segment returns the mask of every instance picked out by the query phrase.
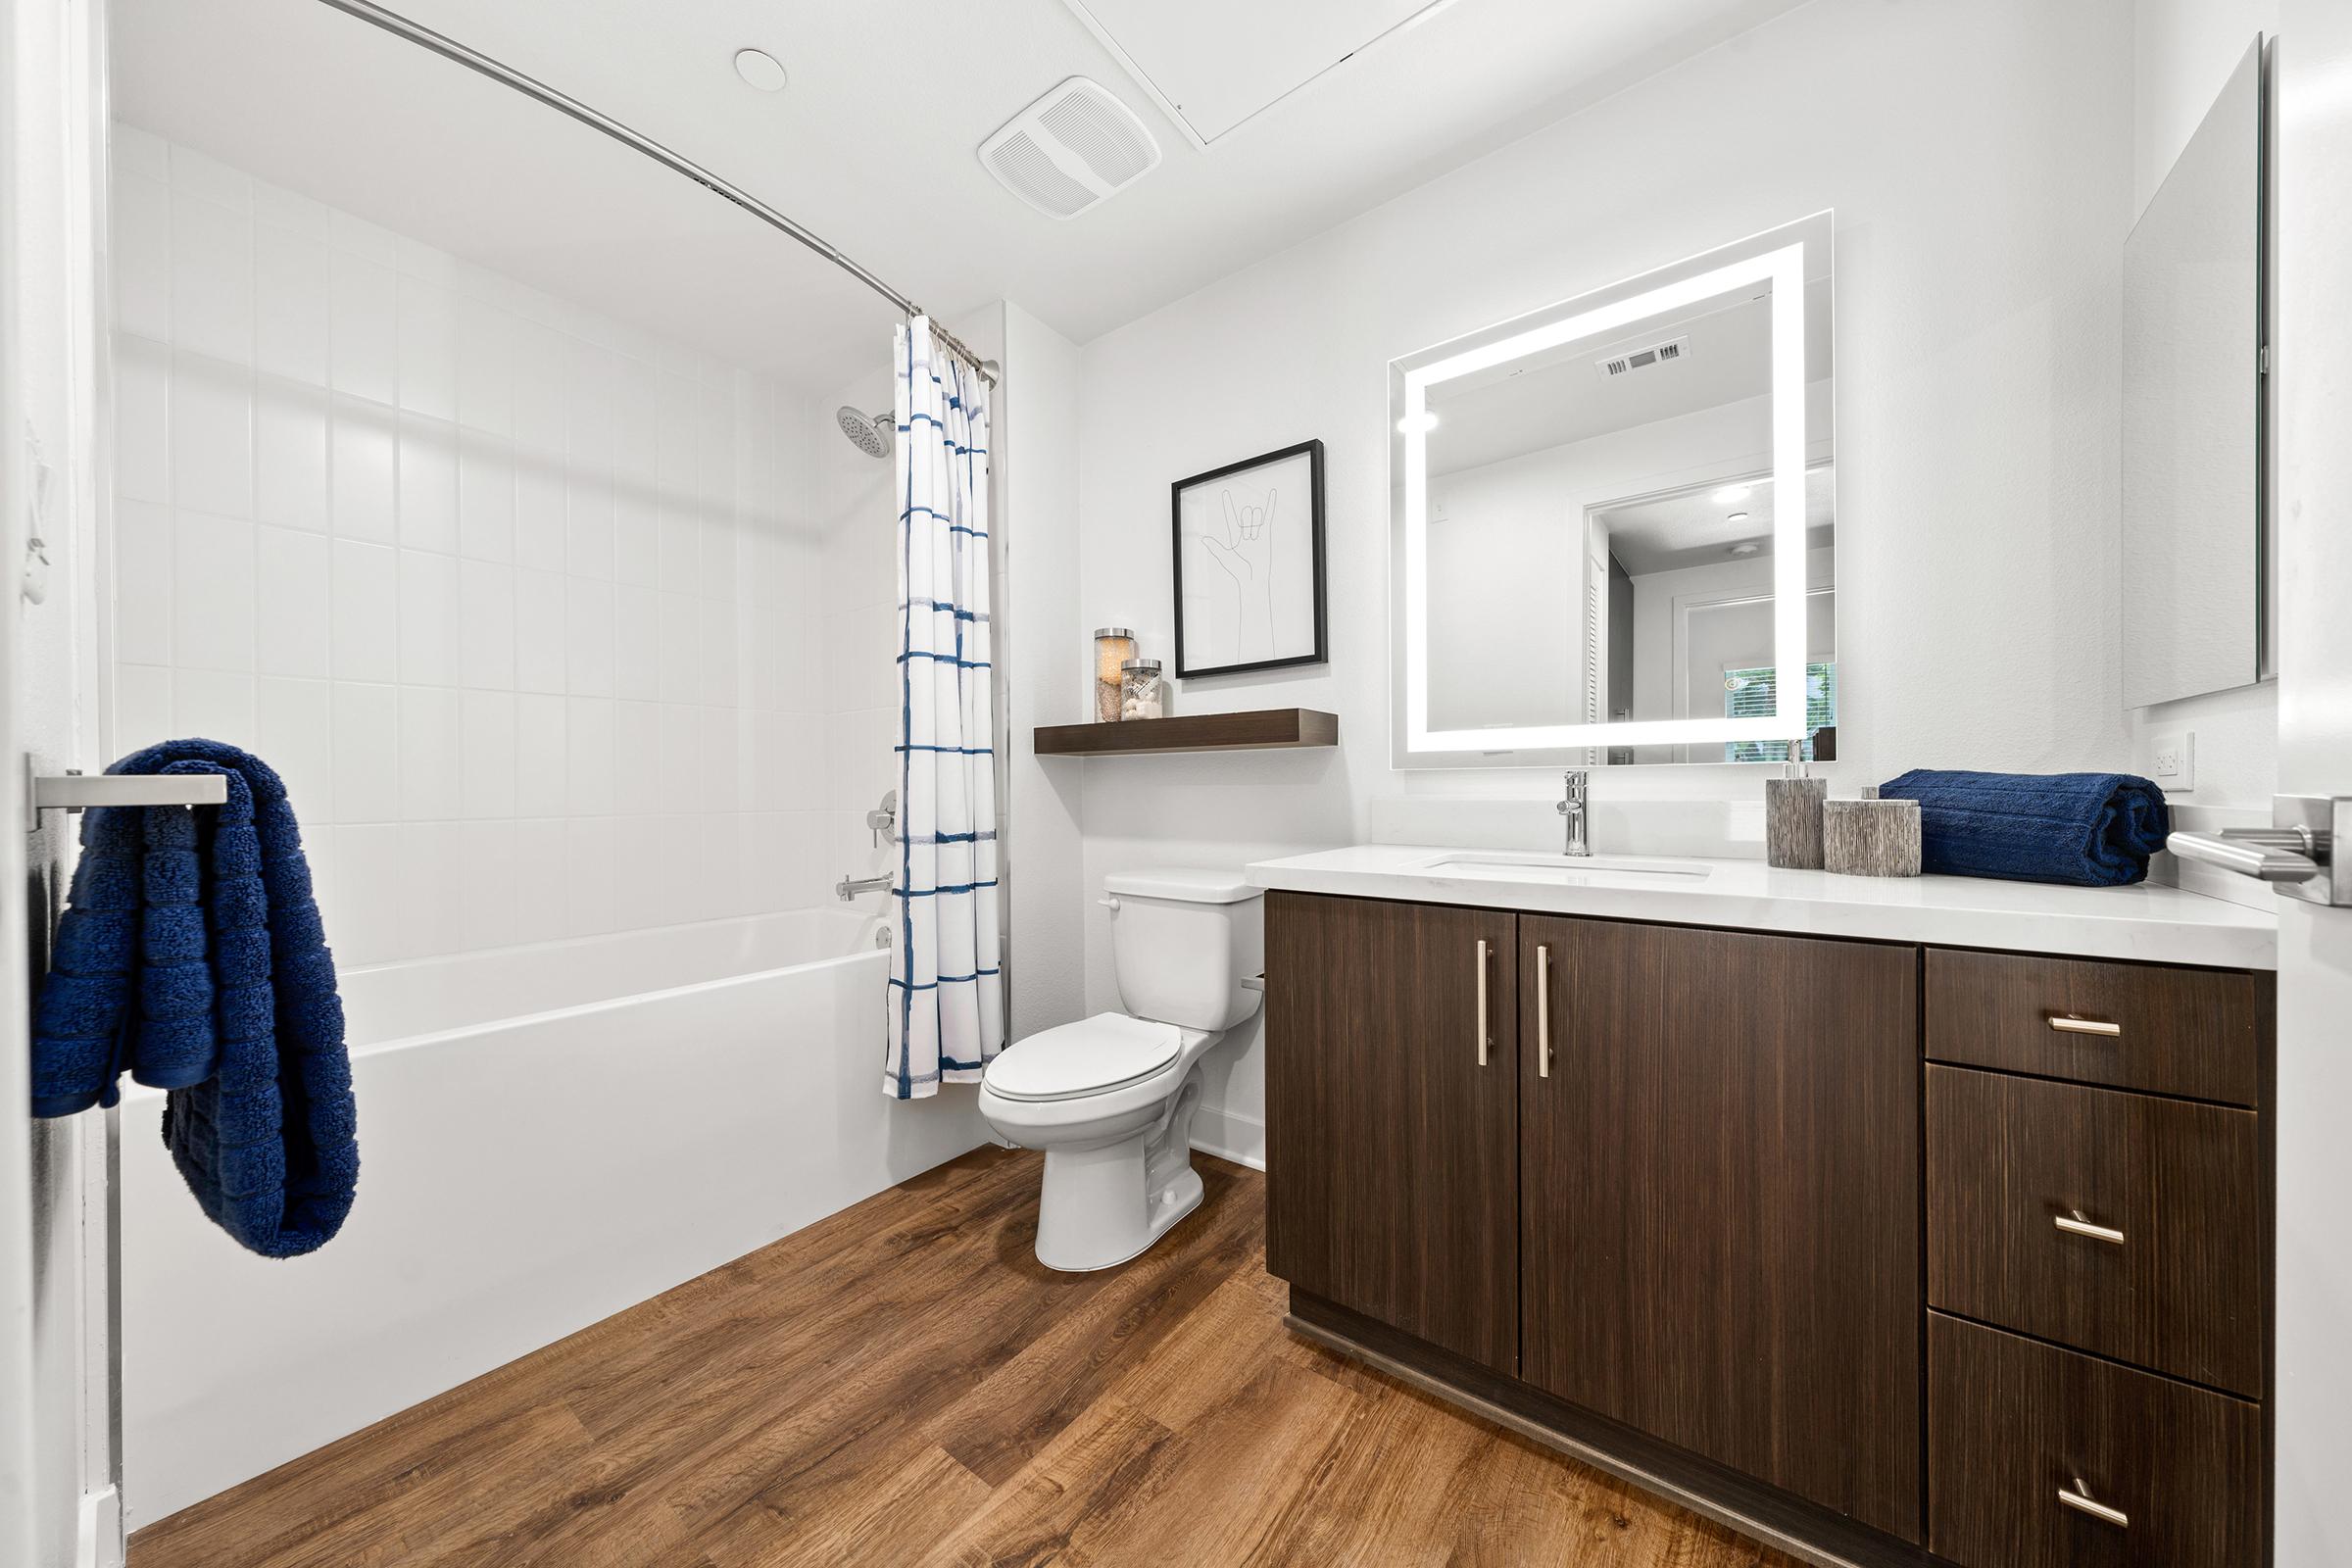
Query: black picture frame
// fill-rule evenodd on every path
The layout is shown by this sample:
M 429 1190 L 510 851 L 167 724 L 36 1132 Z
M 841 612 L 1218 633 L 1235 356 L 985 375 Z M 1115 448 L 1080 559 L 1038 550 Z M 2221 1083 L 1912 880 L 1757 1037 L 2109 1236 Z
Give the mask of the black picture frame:
M 1328 662 L 1327 583 L 1325 545 L 1325 455 L 1322 440 L 1312 439 L 1177 480 L 1171 484 L 1171 543 L 1173 562 L 1173 614 L 1176 678 L 1231 675 Z M 1308 457 L 1310 473 L 1313 645 L 1311 652 L 1260 661 L 1205 665 L 1191 662 L 1186 647 L 1184 578 L 1184 500 L 1187 490 L 1301 457 Z

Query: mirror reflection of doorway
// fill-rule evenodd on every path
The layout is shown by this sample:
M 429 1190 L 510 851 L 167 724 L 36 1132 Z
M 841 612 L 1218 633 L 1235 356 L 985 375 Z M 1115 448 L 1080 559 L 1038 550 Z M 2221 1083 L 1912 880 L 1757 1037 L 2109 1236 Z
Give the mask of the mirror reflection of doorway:
M 1603 628 L 1594 641 L 1599 667 L 1595 681 L 1608 719 L 1763 716 L 1774 711 L 1774 514 L 1769 473 L 1756 466 L 1594 505 L 1586 511 L 1589 570 L 1601 587 L 1594 607 Z M 1806 478 L 1807 608 L 1807 738 L 1794 749 L 1800 759 L 1817 756 L 1816 734 L 1837 724 L 1836 631 L 1834 573 L 1834 464 L 1826 460 L 1808 466 Z M 1611 763 L 1781 760 L 1791 749 L 1781 742 L 1713 742 L 1701 744 L 1610 748 Z

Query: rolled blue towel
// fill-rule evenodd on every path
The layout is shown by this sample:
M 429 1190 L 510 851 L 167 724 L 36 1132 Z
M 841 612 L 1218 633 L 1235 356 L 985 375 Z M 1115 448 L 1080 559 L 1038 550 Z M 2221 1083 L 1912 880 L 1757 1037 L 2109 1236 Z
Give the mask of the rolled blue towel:
M 1882 798 L 1915 800 L 1921 805 L 1924 872 L 2090 886 L 2129 886 L 2146 878 L 2150 857 L 2165 845 L 2170 817 L 2162 790 L 2145 778 L 2120 773 L 2034 775 L 1915 769 L 1880 787 Z
M 162 1131 L 176 1165 L 205 1213 L 248 1250 L 276 1258 L 311 1252 L 337 1234 L 357 1195 L 356 1112 L 341 1004 L 295 816 L 276 773 L 249 754 L 218 742 L 196 739 L 164 743 L 121 760 L 112 774 L 215 773 L 225 776 L 228 800 L 217 811 L 171 807 L 94 809 L 85 814 L 82 854 L 34 1016 L 32 1111 L 50 1117 L 118 1102 L 121 1073 L 169 1091 Z

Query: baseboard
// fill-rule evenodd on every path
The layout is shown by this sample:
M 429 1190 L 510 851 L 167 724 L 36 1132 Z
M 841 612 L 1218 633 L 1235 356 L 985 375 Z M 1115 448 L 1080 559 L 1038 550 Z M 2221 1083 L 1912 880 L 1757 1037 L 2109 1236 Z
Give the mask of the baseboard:
M 83 1494 L 77 1523 L 75 1568 L 122 1568 L 125 1560 L 126 1546 L 120 1492 L 110 1483 L 100 1490 Z
M 1265 1129 L 1262 1120 L 1209 1106 L 1202 1106 L 1196 1111 L 1190 1142 L 1192 1148 L 1262 1172 L 1267 1169 L 1265 1154 Z

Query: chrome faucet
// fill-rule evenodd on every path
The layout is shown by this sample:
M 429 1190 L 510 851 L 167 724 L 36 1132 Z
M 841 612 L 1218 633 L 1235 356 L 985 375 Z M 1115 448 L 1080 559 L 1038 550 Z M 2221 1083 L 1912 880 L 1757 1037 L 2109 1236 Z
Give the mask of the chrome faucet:
M 1578 769 L 1564 772 L 1564 795 L 1554 808 L 1564 817 L 1564 855 L 1571 857 L 1590 857 L 1588 773 L 1584 770 Z

